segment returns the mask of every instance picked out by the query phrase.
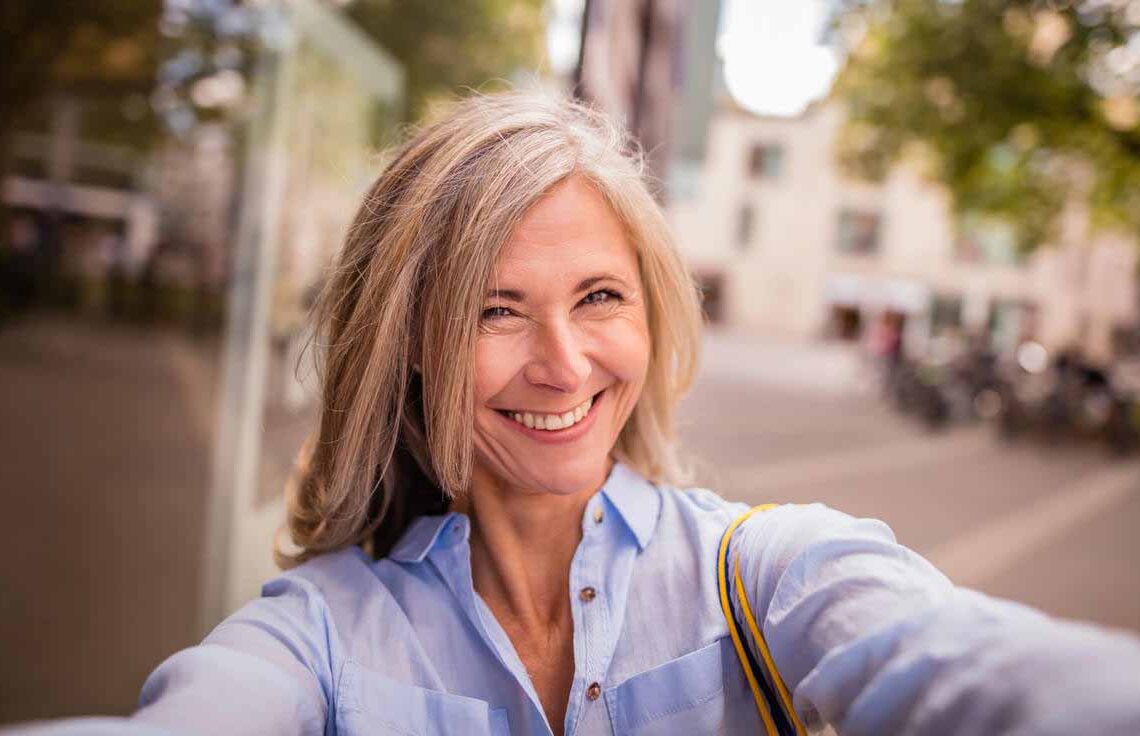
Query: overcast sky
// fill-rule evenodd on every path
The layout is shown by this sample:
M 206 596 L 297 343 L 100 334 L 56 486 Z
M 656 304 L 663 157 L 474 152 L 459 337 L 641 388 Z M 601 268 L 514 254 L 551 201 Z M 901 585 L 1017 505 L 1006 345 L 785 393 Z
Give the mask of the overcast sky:
M 731 95 L 744 107 L 758 113 L 774 115 L 796 115 L 811 101 L 827 93 L 838 67 L 836 53 L 819 42 L 828 17 L 824 0 L 724 0 L 718 49 L 725 64 L 725 81 Z

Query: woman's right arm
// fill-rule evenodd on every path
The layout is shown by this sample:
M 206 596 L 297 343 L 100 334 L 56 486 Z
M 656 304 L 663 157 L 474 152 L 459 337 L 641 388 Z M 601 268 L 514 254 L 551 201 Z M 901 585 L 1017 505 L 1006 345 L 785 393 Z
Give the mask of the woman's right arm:
M 309 736 L 334 732 L 326 717 L 334 686 L 330 648 L 337 645 L 327 607 L 315 585 L 299 577 L 283 576 L 264 586 L 262 598 L 252 601 L 220 624 L 200 645 L 177 652 L 162 663 L 144 682 L 138 711 L 129 718 L 80 718 L 33 725 L 13 731 L 24 736 L 118 734 L 145 736 L 185 734 L 292 734 Z

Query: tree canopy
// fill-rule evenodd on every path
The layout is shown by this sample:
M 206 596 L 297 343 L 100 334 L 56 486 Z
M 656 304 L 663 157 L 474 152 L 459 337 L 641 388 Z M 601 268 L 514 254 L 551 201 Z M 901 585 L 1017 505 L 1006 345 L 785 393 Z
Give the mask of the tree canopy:
M 920 159 L 931 176 L 945 184 L 959 212 L 996 217 L 1014 226 L 1021 247 L 1028 250 L 1050 239 L 1064 203 L 1073 197 L 1089 202 L 1094 224 L 1121 227 L 1140 235 L 1140 0 L 841 0 L 835 28 L 848 47 L 847 61 L 836 82 L 835 95 L 846 104 L 849 116 L 839 144 L 839 160 L 850 172 L 880 178 L 891 164 L 906 156 Z
M 101 140 L 145 143 L 157 117 L 176 128 L 193 123 L 197 115 L 214 116 L 219 110 L 204 109 L 190 95 L 195 83 L 206 77 L 249 73 L 251 53 L 259 40 L 259 4 L 238 0 L 88 0 L 18 0 L 0 4 L 0 48 L 4 48 L 4 62 L 0 67 L 0 141 L 15 128 L 41 128 L 43 103 L 56 93 L 76 94 L 84 99 L 85 135 Z M 477 87 L 521 68 L 534 68 L 542 59 L 543 0 L 354 0 L 342 11 L 406 67 L 409 118 L 419 114 L 430 97 L 465 85 Z
M 80 4 L 71 0 L 21 0 L 0 4 L 0 48 L 5 49 L 0 70 L 0 142 L 14 126 L 25 126 L 43 116 L 42 103 L 56 93 L 82 94 L 100 114 L 117 107 L 134 95 L 144 95 L 142 108 L 154 81 L 154 67 L 158 58 L 158 21 L 162 12 L 162 0 L 87 0 Z M 126 118 L 117 115 L 106 130 L 130 137 L 134 133 L 126 123 L 144 118 L 129 106 Z
M 357 0 L 347 7 L 347 14 L 369 35 L 405 66 L 409 117 L 417 118 L 432 97 L 453 92 L 462 87 L 480 88 L 490 80 L 501 79 L 519 69 L 534 69 L 543 58 L 543 0 L 449 0 L 445 2 L 418 0 Z

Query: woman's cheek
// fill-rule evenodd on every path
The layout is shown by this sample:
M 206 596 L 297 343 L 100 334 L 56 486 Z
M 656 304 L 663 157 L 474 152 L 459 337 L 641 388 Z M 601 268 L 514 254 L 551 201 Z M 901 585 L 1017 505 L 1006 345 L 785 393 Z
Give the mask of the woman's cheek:
M 637 319 L 616 319 L 606 326 L 601 336 L 602 350 L 602 362 L 611 374 L 624 381 L 639 383 L 644 377 L 648 367 L 650 351 L 650 341 L 647 327 Z
M 525 354 L 525 346 L 521 345 L 518 335 L 483 334 L 477 340 L 474 359 L 474 387 L 477 404 L 484 404 L 504 389 L 521 369 Z

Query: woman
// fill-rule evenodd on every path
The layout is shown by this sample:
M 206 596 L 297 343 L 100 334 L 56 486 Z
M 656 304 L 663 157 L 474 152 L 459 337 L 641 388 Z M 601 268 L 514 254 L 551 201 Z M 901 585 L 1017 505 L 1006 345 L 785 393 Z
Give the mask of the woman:
M 610 734 L 799 733 L 826 721 L 846 734 L 1140 733 L 1140 644 L 1131 637 L 1053 621 L 1031 610 L 957 589 L 920 557 L 897 544 L 887 526 L 814 505 L 749 511 L 704 490 L 680 491 L 672 424 L 674 407 L 693 376 L 698 344 L 698 300 L 625 140 L 605 118 L 573 104 L 514 94 L 465 100 L 405 145 L 368 193 L 316 312 L 324 372 L 321 426 L 288 508 L 293 551 L 279 558 L 289 570 L 194 648 L 173 655 L 146 680 L 140 712 L 121 726 L 147 732 L 345 734 Z

